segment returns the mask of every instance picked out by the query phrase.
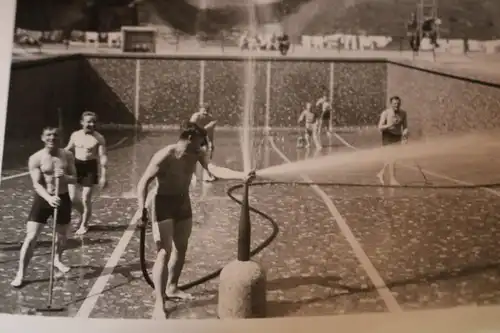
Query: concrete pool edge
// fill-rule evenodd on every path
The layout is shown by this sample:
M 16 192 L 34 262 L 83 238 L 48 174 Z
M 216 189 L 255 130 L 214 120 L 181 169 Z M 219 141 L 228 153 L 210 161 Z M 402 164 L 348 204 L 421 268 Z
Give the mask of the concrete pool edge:
M 77 53 L 55 54 L 43 54 L 41 58 L 13 59 L 11 63 L 11 69 L 20 69 L 43 65 L 48 63 L 72 60 L 96 58 L 121 59 L 168 60 L 219 61 L 223 60 L 232 61 L 244 61 L 250 59 L 257 61 L 288 62 L 306 61 L 313 62 L 338 62 L 361 63 L 382 63 L 388 65 L 392 65 L 405 67 L 420 71 L 483 85 L 500 87 L 500 76 L 497 77 L 493 74 L 485 76 L 479 73 L 475 73 L 471 70 L 466 73 L 461 72 L 455 68 L 447 68 L 439 62 L 435 62 L 417 59 L 413 61 L 408 59 L 398 57 L 365 55 L 367 56 L 335 54 L 327 55 L 322 54 L 300 55 L 291 55 L 284 57 L 278 55 L 262 54 L 255 54 L 249 55 L 244 53 L 216 54 L 184 53 L 181 52 L 169 54 L 124 53 L 109 53 L 79 52 Z M 468 62 L 481 62 L 478 60 L 471 60 Z

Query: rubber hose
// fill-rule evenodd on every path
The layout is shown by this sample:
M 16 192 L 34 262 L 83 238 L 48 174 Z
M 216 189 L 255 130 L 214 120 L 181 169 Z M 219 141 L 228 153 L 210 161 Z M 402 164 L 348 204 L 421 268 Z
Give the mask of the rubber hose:
M 249 186 L 282 185 L 310 186 L 313 185 L 321 186 L 342 187 L 398 188 L 413 189 L 472 189 L 500 187 L 500 183 L 461 185 L 393 185 L 371 184 L 350 183 L 330 182 L 305 182 L 283 181 L 266 181 L 264 182 L 256 182 L 249 184 Z M 276 237 L 280 229 L 274 219 L 265 213 L 250 206 L 250 211 L 259 215 L 268 221 L 273 229 L 271 235 L 260 244 L 255 249 L 251 251 L 251 256 L 255 256 L 270 244 Z M 147 270 L 145 255 L 145 245 L 146 227 L 140 228 L 140 265 L 144 278 L 149 285 L 154 289 L 154 285 Z M 180 287 L 181 290 L 186 290 L 215 278 L 221 274 L 222 268 L 213 272 L 198 279 L 181 286 Z M 245 184 L 238 184 L 229 188 L 226 193 L 232 200 L 241 206 L 242 202 L 233 196 L 233 192 L 238 189 L 242 188 Z
M 272 229 L 272 234 L 268 237 L 254 249 L 250 253 L 252 257 L 259 253 L 269 245 L 276 237 L 279 232 L 279 228 L 278 225 L 274 219 L 265 213 L 251 206 L 249 206 L 250 211 L 255 213 L 268 221 Z M 144 278 L 149 285 L 154 289 L 154 285 L 147 270 L 145 255 L 145 244 L 146 228 L 141 226 L 140 231 L 140 265 Z M 221 268 L 196 280 L 190 282 L 179 287 L 182 290 L 186 290 L 218 277 L 223 269 Z M 243 205 L 241 201 L 234 197 L 233 192 L 241 188 L 243 188 L 244 184 L 238 184 L 229 188 L 226 193 L 233 201 L 240 205 Z M 253 183 L 248 186 L 259 186 L 266 185 L 266 183 Z

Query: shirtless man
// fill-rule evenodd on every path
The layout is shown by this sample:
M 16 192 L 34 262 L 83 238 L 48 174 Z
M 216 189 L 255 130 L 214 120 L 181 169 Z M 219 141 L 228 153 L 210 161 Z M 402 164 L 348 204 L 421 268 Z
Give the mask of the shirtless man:
M 311 139 L 313 140 L 317 148 L 321 148 L 321 144 L 318 135 L 318 117 L 316 113 L 312 109 L 312 103 L 307 102 L 304 109 L 300 115 L 298 121 L 299 127 L 303 121 L 304 122 L 305 136 L 305 141 L 306 143 L 305 148 L 309 148 Z
M 408 137 L 408 126 L 407 115 L 405 111 L 401 110 L 401 99 L 397 96 L 392 96 L 390 100 L 391 107 L 383 111 L 381 114 L 378 127 L 382 134 L 382 143 L 384 146 L 388 145 L 405 143 Z M 383 168 L 377 175 L 381 183 L 384 184 L 384 174 L 386 169 L 389 168 L 390 185 L 400 185 L 395 178 L 394 162 L 392 161 L 384 164 Z
M 207 140 L 207 164 L 212 160 L 215 147 L 214 141 L 215 127 L 217 123 L 209 112 L 209 107 L 205 104 L 200 106 L 200 110 L 192 115 L 190 119 L 190 122 L 195 124 L 204 129 L 207 133 L 206 142 Z M 216 179 L 209 177 L 208 178 L 208 174 L 204 173 L 203 176 L 203 180 L 208 181 L 212 181 Z
M 81 216 L 81 222 L 76 234 L 82 235 L 88 232 L 88 226 L 92 213 L 92 196 L 95 185 L 99 184 L 101 188 L 106 187 L 106 176 L 107 158 L 106 143 L 104 137 L 95 130 L 97 119 L 96 113 L 87 111 L 82 114 L 81 121 L 82 129 L 73 133 L 65 149 L 69 151 L 74 150 L 77 173 L 77 184 L 70 186 L 70 195 L 76 209 Z
M 326 126 L 327 128 L 327 135 L 330 135 L 333 130 L 333 110 L 331 105 L 328 101 L 326 96 L 322 96 L 316 103 L 316 107 L 320 115 L 318 121 L 319 121 L 318 130 L 318 135 L 321 136 L 322 129 Z
M 76 170 L 72 154 L 60 148 L 60 141 L 58 129 L 52 127 L 48 127 L 43 130 L 41 138 L 46 146 L 31 156 L 28 163 L 30 175 L 35 192 L 26 228 L 26 236 L 20 251 L 20 257 L 19 268 L 15 278 L 10 285 L 17 288 L 22 286 L 28 265 L 33 255 L 34 248 L 38 237 L 49 218 L 53 216 L 55 209 L 58 209 L 56 225 L 56 251 L 53 266 L 63 273 L 67 273 L 71 269 L 60 261 L 64 248 L 68 228 L 71 218 L 72 203 L 68 191 L 68 184 L 76 183 Z M 59 178 L 59 189 L 56 189 L 56 178 Z
M 155 153 L 139 182 L 137 187 L 138 203 L 138 209 L 135 219 L 140 219 L 139 226 L 144 227 L 143 222 L 148 220 L 148 207 L 153 224 L 153 235 L 157 248 L 157 256 L 153 269 L 153 280 L 155 288 L 156 303 L 153 318 L 165 318 L 165 304 L 166 298 L 175 298 L 188 299 L 192 296 L 178 289 L 178 283 L 184 264 L 188 243 L 192 228 L 192 212 L 189 191 L 191 178 L 198 161 L 211 177 L 214 177 L 208 168 L 202 146 L 206 139 L 207 134 L 204 129 L 192 123 L 188 123 L 183 129 L 177 143 L 169 145 Z M 156 180 L 156 186 L 153 193 L 147 193 L 148 187 L 153 180 Z M 148 201 L 152 201 L 149 208 Z M 168 270 L 165 268 L 168 262 Z

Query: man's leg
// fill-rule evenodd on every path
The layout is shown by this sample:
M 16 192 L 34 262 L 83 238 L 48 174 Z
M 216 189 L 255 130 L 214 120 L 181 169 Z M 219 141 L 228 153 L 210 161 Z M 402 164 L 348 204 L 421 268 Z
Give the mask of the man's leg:
M 76 184 L 68 184 L 68 192 L 72 202 L 72 207 L 76 210 L 79 215 L 80 219 L 82 217 L 83 213 L 83 205 L 81 201 L 81 197 L 80 195 L 81 189 L 80 185 Z
M 324 125 L 317 126 L 319 125 L 315 125 L 315 126 L 312 133 L 313 139 L 317 150 L 322 148 L 321 137 L 321 127 Z
M 214 148 L 216 148 L 212 145 L 211 147 L 207 147 L 205 154 L 206 165 L 207 164 L 208 166 L 211 162 L 213 158 Z M 213 178 L 209 176 L 208 172 L 204 169 L 202 169 L 202 177 L 203 181 L 211 181 L 215 180 Z
M 390 183 L 388 183 L 392 186 L 399 186 L 400 184 L 397 180 L 395 176 L 395 160 L 391 160 L 389 164 L 389 179 Z
M 333 115 L 332 111 L 330 111 L 330 115 L 328 121 L 329 119 L 328 126 L 328 135 L 331 136 L 333 132 Z M 333 108 L 333 105 L 332 106 Z
M 165 306 L 166 297 L 165 292 L 168 275 L 167 264 L 171 254 L 173 229 L 173 220 L 170 219 L 158 222 L 153 222 L 153 235 L 157 249 L 157 256 L 152 271 L 152 278 L 154 286 L 155 302 L 153 315 L 153 319 L 164 319 L 166 315 Z
M 395 175 L 395 161 L 396 160 L 392 159 L 386 162 L 385 162 L 383 167 L 381 171 L 377 174 L 377 177 L 382 185 L 383 185 L 385 184 L 384 177 L 385 172 L 388 168 L 389 172 L 389 185 L 394 186 L 398 186 L 400 185 L 398 181 L 396 180 Z M 401 144 L 401 138 L 392 136 L 389 134 L 383 134 L 383 145 L 386 146 L 386 145 Z
M 70 197 L 61 197 L 61 205 L 59 206 L 57 219 L 56 224 L 56 245 L 54 261 L 54 265 L 60 272 L 65 273 L 69 272 L 70 268 L 62 263 L 61 259 L 66 245 L 68 228 L 69 228 L 71 219 L 72 203 Z
M 82 186 L 82 196 L 81 200 L 82 208 L 81 223 L 79 228 L 76 233 L 78 235 L 82 235 L 88 232 L 88 227 L 89 223 L 92 213 L 92 202 L 93 186 Z
M 190 235 L 191 235 L 193 222 L 191 217 L 180 221 L 176 221 L 173 228 L 173 243 L 171 256 L 168 265 L 168 271 L 169 271 L 166 289 L 167 297 L 172 298 L 189 299 L 193 297 L 189 294 L 178 289 L 178 283 L 185 261 Z
M 11 283 L 11 286 L 16 288 L 22 286 L 26 271 L 33 254 L 37 239 L 44 225 L 44 224 L 32 221 L 28 221 L 26 228 L 26 235 L 22 246 L 20 252 L 20 258 L 18 271 L 15 278 Z
M 305 148 L 311 147 L 310 146 L 310 138 L 312 131 L 310 131 L 307 127 L 305 133 L 304 139 L 305 137 Z
M 389 164 L 389 163 L 385 162 L 382 168 L 377 175 L 377 177 L 380 183 L 383 185 L 385 184 L 385 182 L 384 178 L 385 172 Z

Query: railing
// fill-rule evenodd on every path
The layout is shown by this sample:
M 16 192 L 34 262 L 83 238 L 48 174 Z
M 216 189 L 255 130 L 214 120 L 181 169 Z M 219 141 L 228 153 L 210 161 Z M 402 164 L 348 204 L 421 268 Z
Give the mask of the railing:
M 302 36 L 298 38 L 292 39 L 290 53 L 318 52 L 318 51 L 343 53 L 348 52 L 355 52 L 359 53 L 368 52 L 411 52 L 410 44 L 407 36 L 377 36 L 336 33 L 331 35 L 321 36 Z M 83 48 L 90 49 L 100 53 L 112 53 L 119 52 L 121 48 L 121 32 L 99 34 L 95 32 L 74 32 L 70 40 L 63 40 L 64 36 L 58 32 L 18 32 L 15 39 L 18 47 L 35 46 L 42 52 L 53 49 L 64 49 L 77 52 Z M 190 51 L 232 53 L 241 49 L 241 35 L 237 32 L 223 32 L 219 35 L 207 38 L 188 36 L 159 30 L 157 38 L 157 47 L 158 53 L 166 53 Z M 474 54 L 494 54 L 500 50 L 500 40 L 482 41 L 463 39 L 446 39 L 442 38 L 438 40 L 439 48 L 434 48 L 427 39 L 423 40 L 420 48 L 421 52 L 432 52 L 438 54 L 451 54 L 455 55 Z M 262 52 L 276 51 L 276 44 L 266 43 L 267 37 L 260 43 L 254 43 L 255 47 L 246 48 Z

